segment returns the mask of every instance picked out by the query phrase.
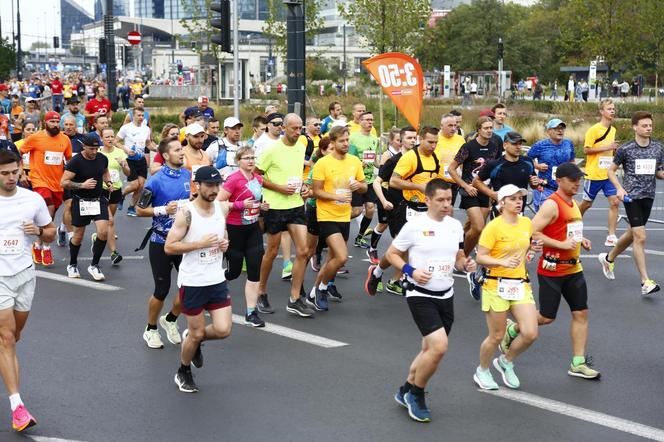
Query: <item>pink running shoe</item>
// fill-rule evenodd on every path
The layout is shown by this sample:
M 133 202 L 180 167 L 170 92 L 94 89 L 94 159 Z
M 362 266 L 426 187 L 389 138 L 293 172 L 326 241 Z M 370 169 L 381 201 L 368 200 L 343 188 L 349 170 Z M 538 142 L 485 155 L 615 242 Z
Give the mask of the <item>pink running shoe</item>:
M 37 424 L 36 420 L 29 412 L 25 406 L 21 403 L 12 413 L 12 425 L 14 430 L 20 432 Z

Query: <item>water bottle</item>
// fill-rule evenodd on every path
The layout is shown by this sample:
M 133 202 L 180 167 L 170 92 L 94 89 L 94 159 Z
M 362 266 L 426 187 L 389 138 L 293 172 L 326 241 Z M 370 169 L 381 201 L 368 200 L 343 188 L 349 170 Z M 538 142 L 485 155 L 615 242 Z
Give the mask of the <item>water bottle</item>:
M 623 198 L 623 202 L 626 203 L 630 203 L 634 200 L 628 195 L 625 195 Z

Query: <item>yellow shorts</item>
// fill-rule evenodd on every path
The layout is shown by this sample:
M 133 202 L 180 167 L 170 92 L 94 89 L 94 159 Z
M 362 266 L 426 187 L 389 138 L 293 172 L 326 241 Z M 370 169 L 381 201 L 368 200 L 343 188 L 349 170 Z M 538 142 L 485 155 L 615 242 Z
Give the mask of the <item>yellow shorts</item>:
M 512 305 L 527 304 L 535 304 L 535 302 L 530 283 L 524 283 L 525 287 L 524 289 L 525 293 L 522 299 L 517 301 L 505 300 L 498 295 L 498 280 L 491 279 L 487 279 L 482 286 L 482 311 L 485 312 L 491 311 L 498 312 L 504 312 L 510 310 Z

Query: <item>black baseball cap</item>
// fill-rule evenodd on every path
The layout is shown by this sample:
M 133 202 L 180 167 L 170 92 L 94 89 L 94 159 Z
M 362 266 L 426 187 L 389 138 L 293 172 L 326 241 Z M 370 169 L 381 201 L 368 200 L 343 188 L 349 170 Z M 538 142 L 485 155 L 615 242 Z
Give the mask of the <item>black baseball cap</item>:
M 80 103 L 80 99 L 75 95 L 73 95 L 73 96 L 67 99 L 67 104 L 73 104 Z
M 519 133 L 515 131 L 511 131 L 505 134 L 504 141 L 507 142 L 514 144 L 525 141 L 525 138 Z
M 89 134 L 85 135 L 81 142 L 82 142 L 82 145 L 90 147 L 100 147 L 101 143 L 99 137 L 95 134 Z
M 570 162 L 566 162 L 557 167 L 556 172 L 556 178 L 567 178 L 576 179 L 587 176 L 575 163 Z
M 195 173 L 194 181 L 201 183 L 221 183 L 222 179 L 221 175 L 217 169 L 211 166 L 204 166 L 197 169 Z

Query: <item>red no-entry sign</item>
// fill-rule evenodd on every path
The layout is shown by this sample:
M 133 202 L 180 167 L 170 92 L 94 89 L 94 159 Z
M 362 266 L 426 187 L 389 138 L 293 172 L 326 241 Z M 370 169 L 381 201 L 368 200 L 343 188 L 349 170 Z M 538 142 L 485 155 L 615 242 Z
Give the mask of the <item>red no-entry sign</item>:
M 130 44 L 135 45 L 137 45 L 141 43 L 141 34 L 137 31 L 132 31 L 128 33 L 127 38 Z

